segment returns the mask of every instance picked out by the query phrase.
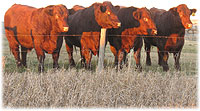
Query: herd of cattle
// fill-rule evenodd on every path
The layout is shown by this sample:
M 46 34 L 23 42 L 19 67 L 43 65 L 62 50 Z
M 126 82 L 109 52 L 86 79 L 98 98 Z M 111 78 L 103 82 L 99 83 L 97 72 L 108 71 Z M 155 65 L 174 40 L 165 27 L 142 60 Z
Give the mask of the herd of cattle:
M 17 4 L 12 5 L 5 14 L 4 21 L 6 36 L 9 42 L 9 46 L 16 60 L 16 63 L 18 67 L 22 66 L 27 67 L 26 60 L 27 52 L 34 48 L 36 52 L 39 63 L 38 69 L 39 73 L 44 71 L 44 65 L 45 53 L 52 54 L 53 62 L 53 68 L 59 68 L 58 62 L 60 50 L 63 42 L 63 35 L 65 40 L 66 49 L 68 53 L 70 66 L 74 66 L 75 62 L 73 58 L 73 46 L 79 47 L 81 55 L 81 62 L 86 68 L 90 68 L 92 55 L 98 55 L 101 28 L 107 28 L 107 41 L 109 42 L 111 51 L 115 57 L 115 65 L 122 67 L 122 65 L 127 63 L 127 55 L 132 48 L 134 51 L 134 56 L 136 63 L 136 67 L 140 70 L 142 69 L 140 61 L 141 49 L 143 45 L 143 40 L 144 38 L 145 48 L 147 54 L 146 61 L 146 65 L 151 65 L 150 50 L 152 45 L 157 47 L 159 60 L 158 63 L 162 66 L 164 71 L 169 71 L 168 62 L 169 53 L 174 53 L 175 67 L 177 70 L 181 70 L 179 61 L 182 48 L 183 48 L 184 42 L 185 29 L 188 29 L 192 27 L 192 23 L 190 19 L 190 15 L 194 15 L 197 9 L 190 9 L 184 4 L 179 5 L 170 9 L 167 11 L 162 9 L 150 8 L 152 9 L 131 7 L 113 6 L 111 2 L 106 1 L 102 3 L 94 3 L 89 7 L 86 8 L 78 5 L 74 6 L 72 9 L 68 9 L 63 5 L 51 5 L 44 8 L 40 8 L 38 9 L 33 7 Z M 18 49 L 21 45 L 21 50 Z

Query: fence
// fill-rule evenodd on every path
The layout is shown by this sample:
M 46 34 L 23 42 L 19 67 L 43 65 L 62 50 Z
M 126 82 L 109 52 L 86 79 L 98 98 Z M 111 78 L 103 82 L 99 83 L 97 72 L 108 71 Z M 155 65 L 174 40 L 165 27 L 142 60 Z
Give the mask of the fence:
M 181 63 L 184 70 L 185 71 L 196 73 L 197 71 L 196 65 L 197 55 L 197 34 L 189 34 L 187 32 L 185 37 L 186 43 L 183 49 L 181 57 Z M 6 57 L 5 62 L 6 60 L 5 66 L 6 70 L 4 70 L 9 72 L 9 68 L 7 67 L 12 66 L 14 70 L 15 68 L 16 70 L 15 62 L 14 58 L 9 49 L 7 41 L 5 37 L 4 36 L 3 44 L 4 48 L 3 53 L 4 57 Z M 104 61 L 105 66 L 111 66 L 112 68 L 112 64 L 114 63 L 114 57 L 112 53 L 110 52 L 109 45 L 107 45 L 105 52 L 105 59 L 102 59 L 102 61 Z M 67 68 L 69 67 L 67 63 L 68 63 L 68 55 L 65 49 L 65 46 L 63 45 L 60 55 L 59 63 L 61 66 L 62 67 Z M 28 53 L 27 61 L 28 63 L 28 67 L 33 66 L 36 68 L 37 68 L 38 63 L 36 55 L 34 50 L 29 54 Z M 152 52 L 151 56 L 152 54 L 153 66 L 151 67 L 159 67 L 155 61 L 159 61 L 157 59 L 157 49 L 155 48 L 153 48 Z M 47 69 L 52 69 L 52 60 L 51 55 L 47 55 L 45 61 Z M 75 61 L 77 64 L 77 66 L 75 67 L 80 67 L 80 58 L 79 50 L 76 50 L 74 54 L 75 60 Z M 148 69 L 149 68 L 145 66 L 145 54 L 146 56 L 144 49 L 142 49 L 141 56 L 141 60 L 142 66 L 146 68 L 147 71 Z M 131 52 L 128 57 L 130 62 L 128 67 L 134 67 L 135 63 L 135 62 L 132 56 L 133 56 L 133 52 Z M 97 57 L 93 57 L 93 61 L 92 62 L 93 68 L 96 68 L 96 63 L 98 58 Z M 174 66 L 173 63 L 174 63 L 173 59 L 170 59 L 169 62 L 169 66 Z M 120 37 L 120 35 L 107 35 L 108 37 L 111 36 Z M 166 38 L 166 36 L 160 36 L 157 38 Z M 81 36 L 79 35 L 64 35 L 67 36 Z M 133 36 L 126 35 L 122 35 L 127 37 L 131 37 Z M 39 36 L 45 36 L 43 35 L 36 35 Z M 150 37 L 148 36 L 141 36 L 144 37 Z M 97 67 L 101 67 L 100 70 L 103 67 L 99 66 Z M 22 35 L 25 36 L 29 36 L 27 35 Z M 31 71 L 33 69 L 32 67 Z M 45 35 L 48 36 L 50 35 Z M 169 37 L 172 38 L 174 37 Z M 102 56 L 104 55 L 103 53 Z M 102 64 L 104 63 L 99 63 Z M 195 49 L 194 47 L 195 45 Z M 64 61 L 63 59 L 64 57 Z

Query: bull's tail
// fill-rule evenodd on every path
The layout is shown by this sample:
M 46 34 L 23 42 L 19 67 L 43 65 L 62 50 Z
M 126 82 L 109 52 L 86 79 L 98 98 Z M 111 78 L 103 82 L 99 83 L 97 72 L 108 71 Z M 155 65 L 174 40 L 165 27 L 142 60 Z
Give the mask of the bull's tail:
M 21 44 L 18 39 L 17 36 L 17 27 L 15 25 L 12 29 L 12 27 L 5 27 L 6 30 L 10 30 L 13 31 L 14 35 L 14 37 L 20 46 Z
M 6 30 L 13 30 L 13 28 L 9 27 L 5 27 Z
M 3 27 L 6 29 L 4 30 L 9 30 L 13 31 L 14 35 L 14 36 L 17 42 L 20 44 L 18 40 L 19 39 L 16 39 L 17 37 L 16 26 L 12 28 L 13 27 L 5 27 L 7 26 Z M 10 55 L 12 51 L 11 52 L 11 47 L 10 50 Z
M 34 39 L 32 34 L 32 30 L 31 28 L 31 32 L 30 32 L 33 44 L 34 49 L 35 48 Z
M 7 30 L 12 30 L 10 31 L 16 32 L 17 31 L 17 27 L 16 26 L 12 27 L 5 27 L 7 26 L 3 27 Z

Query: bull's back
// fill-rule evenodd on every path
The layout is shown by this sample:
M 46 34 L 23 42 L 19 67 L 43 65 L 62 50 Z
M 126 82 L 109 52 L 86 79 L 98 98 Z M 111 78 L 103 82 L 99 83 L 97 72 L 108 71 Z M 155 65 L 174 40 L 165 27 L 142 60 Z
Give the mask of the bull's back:
M 150 9 L 152 15 L 156 25 L 158 32 L 157 36 L 165 36 L 168 38 L 158 38 L 156 37 L 154 38 L 150 41 L 151 37 L 148 41 L 152 42 L 151 43 L 151 44 L 157 46 L 165 48 L 163 49 L 167 51 L 168 51 L 172 53 L 175 51 L 177 51 L 181 50 L 184 44 L 184 38 L 180 38 L 178 37 L 183 37 L 185 31 L 181 27 L 177 28 L 178 27 L 174 24 L 171 24 L 174 22 L 172 21 L 174 16 L 168 11 L 167 11 L 160 9 L 152 8 L 154 9 Z
M 23 5 L 14 4 L 6 13 L 4 17 L 4 23 L 5 21 L 4 25 L 5 27 L 9 27 L 11 28 L 16 26 L 18 29 L 19 31 L 22 28 L 28 28 L 26 27 L 30 24 L 30 20 L 32 12 L 37 8 L 35 8 Z
M 68 23 L 69 27 L 70 27 L 68 32 L 66 33 L 71 34 L 81 34 L 83 29 L 82 27 L 83 27 L 82 23 L 81 23 L 83 20 L 82 15 L 81 17 L 82 10 L 77 11 L 75 14 L 69 16 L 68 19 Z
M 31 31 L 31 24 L 30 22 L 32 14 L 33 11 L 37 9 L 35 8 L 23 5 L 15 4 L 10 8 L 9 8 L 7 12 L 5 13 L 4 20 L 4 25 L 6 30 L 8 30 L 5 32 L 10 34 L 6 34 L 10 36 L 10 35 L 17 34 L 17 38 L 21 45 L 22 45 L 28 48 L 32 48 L 32 42 L 30 33 Z M 13 30 L 13 34 L 12 32 Z M 12 39 L 14 39 L 13 37 Z
M 158 23 L 160 19 L 160 18 L 165 11 L 166 13 L 166 10 L 154 8 L 151 8 L 150 10 L 151 16 L 154 21 L 154 22 L 158 24 Z
M 118 37 L 120 36 L 113 36 L 116 35 L 128 35 L 131 33 L 126 33 L 127 30 L 132 30 L 132 28 L 137 26 L 138 24 L 136 20 L 134 19 L 132 15 L 133 11 L 136 11 L 136 8 L 134 7 L 129 7 L 127 8 L 123 7 L 125 8 L 120 8 L 117 13 L 117 16 L 121 23 L 121 27 L 114 29 L 109 29 L 108 31 L 108 35 L 113 35 L 109 37 L 108 38 L 109 43 L 110 41 L 110 45 L 111 45 L 117 49 L 118 50 L 122 47 L 124 46 L 122 45 L 128 45 L 126 44 L 130 45 L 126 42 L 123 41 L 135 41 L 133 40 L 132 39 L 132 38 L 124 36 Z M 127 34 L 124 34 L 125 33 Z
M 70 43 L 79 47 L 81 46 L 80 39 L 81 41 L 81 35 L 85 32 L 100 32 L 101 27 L 99 26 L 95 20 L 94 12 L 93 7 L 88 7 L 90 8 L 84 8 L 86 9 L 79 10 L 75 13 L 74 14 L 69 16 L 68 18 L 69 30 L 67 33 L 68 36 L 64 39 L 70 41 Z M 69 36 L 71 35 L 78 35 L 76 36 Z

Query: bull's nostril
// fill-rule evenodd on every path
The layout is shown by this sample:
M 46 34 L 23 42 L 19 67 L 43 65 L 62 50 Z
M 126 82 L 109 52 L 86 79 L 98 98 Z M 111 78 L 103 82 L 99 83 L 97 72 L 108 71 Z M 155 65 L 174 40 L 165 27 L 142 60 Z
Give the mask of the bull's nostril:
M 157 34 L 157 30 L 153 29 L 153 34 Z
M 116 24 L 118 25 L 116 26 L 121 27 L 121 23 L 120 22 Z
M 63 31 L 66 32 L 69 30 L 69 27 L 63 27 Z
M 192 24 L 188 24 L 188 28 L 191 28 L 192 26 Z

